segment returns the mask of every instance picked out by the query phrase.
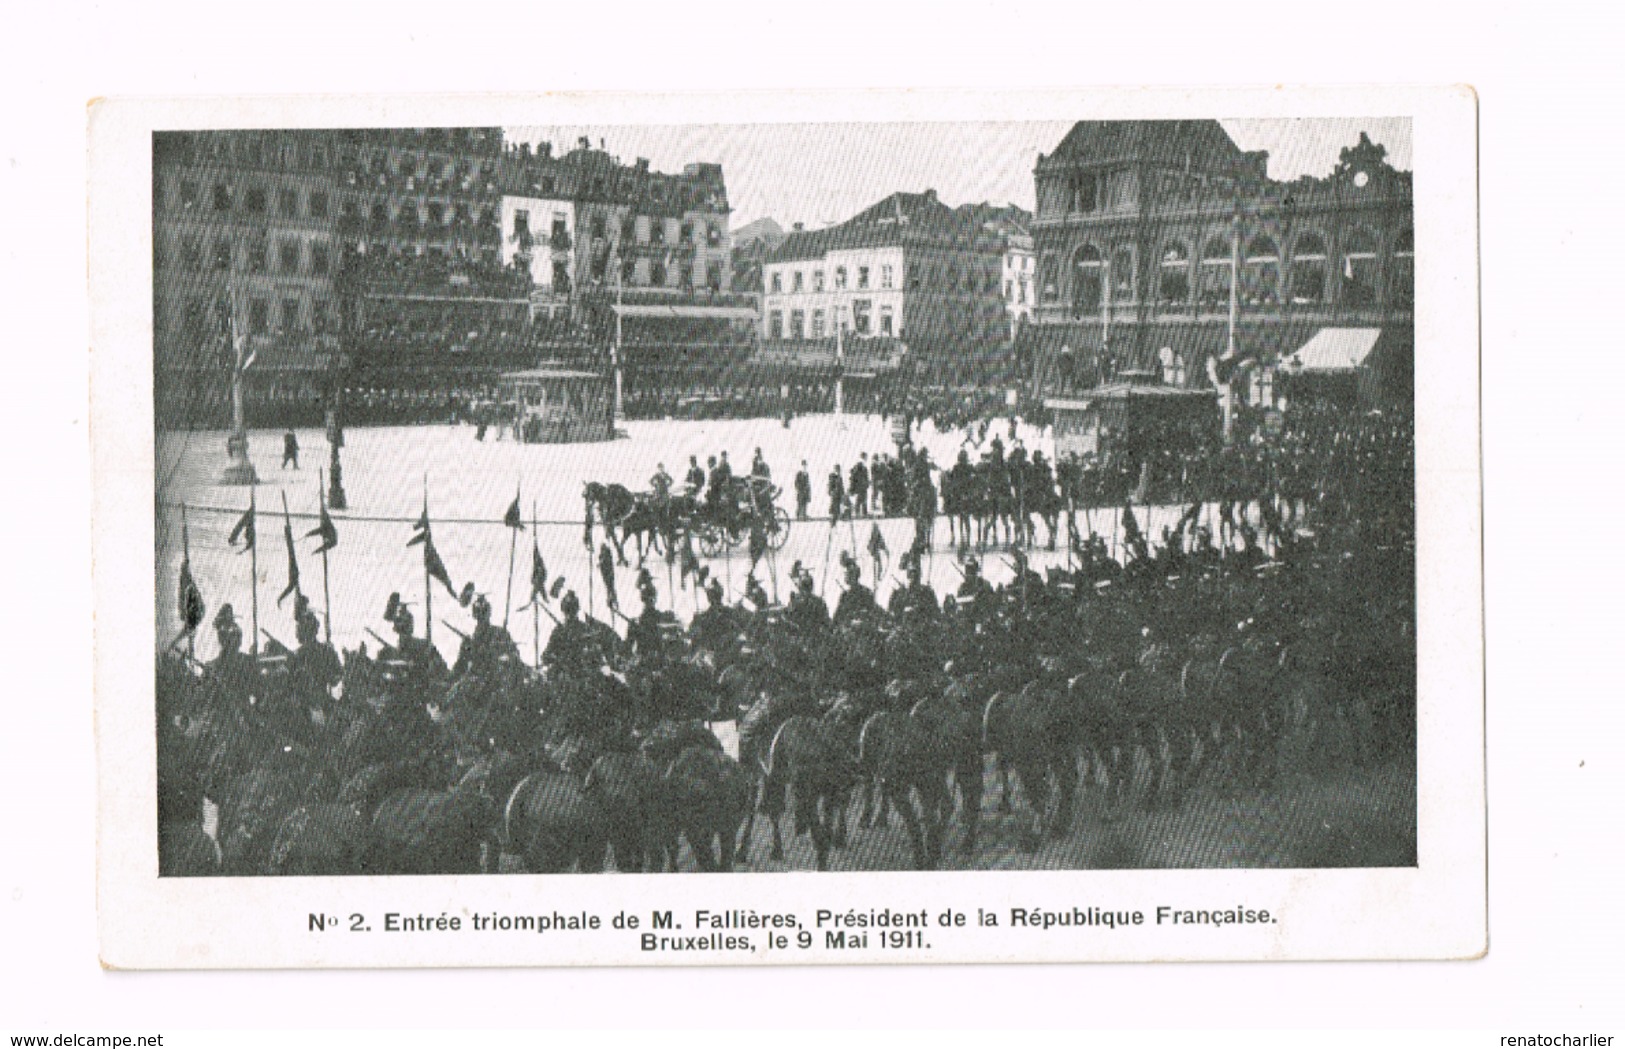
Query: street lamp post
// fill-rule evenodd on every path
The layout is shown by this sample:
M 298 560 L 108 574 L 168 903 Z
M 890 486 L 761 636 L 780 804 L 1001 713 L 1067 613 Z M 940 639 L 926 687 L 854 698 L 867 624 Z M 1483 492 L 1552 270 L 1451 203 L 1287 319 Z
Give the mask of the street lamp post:
M 228 463 L 219 479 L 222 485 L 257 485 L 257 474 L 250 458 L 245 422 L 243 378 L 247 365 L 245 358 L 246 338 L 240 334 L 236 313 L 236 297 L 234 288 L 228 285 L 228 334 L 232 351 L 232 429 L 227 441 Z
M 327 500 L 330 507 L 335 510 L 347 510 L 347 497 L 342 484 L 342 468 L 340 453 L 344 440 L 343 434 L 342 405 L 344 384 L 342 378 L 335 381 L 330 397 L 327 424 L 327 435 L 329 443 L 329 482 Z
M 835 358 L 836 381 L 835 392 L 835 413 L 838 419 L 843 419 L 844 413 L 844 352 L 842 314 L 841 305 L 835 304 L 835 321 L 836 335 Z

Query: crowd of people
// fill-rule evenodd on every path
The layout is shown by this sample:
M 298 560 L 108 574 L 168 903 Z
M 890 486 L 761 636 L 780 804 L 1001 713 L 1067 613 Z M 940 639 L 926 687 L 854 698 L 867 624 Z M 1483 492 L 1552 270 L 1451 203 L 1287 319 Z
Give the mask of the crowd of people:
M 1305 768 L 1406 760 L 1415 750 L 1414 466 L 1408 418 L 1312 414 L 1293 420 L 1280 443 L 1297 449 L 1314 481 L 1301 500 L 1262 469 L 1254 509 L 1235 509 L 1236 533 L 1213 538 L 1195 515 L 1153 537 L 1128 506 L 1110 513 L 1117 551 L 1067 513 L 1069 558 L 1040 574 L 1017 543 L 1005 584 L 993 586 L 974 553 L 961 556 L 954 593 L 938 595 L 923 570 L 931 543 L 901 553 L 897 580 L 843 552 L 838 596 L 798 562 L 781 604 L 753 574 L 736 596 L 699 565 L 692 577 L 708 604 L 686 624 L 665 607 L 651 574 L 638 574 L 639 610 L 584 617 L 578 597 L 533 577 L 532 598 L 556 624 L 532 667 L 479 595 L 463 594 L 472 621 L 453 665 L 415 633 L 410 604 L 391 594 L 378 653 L 332 651 L 308 602 L 296 601 L 296 646 L 249 655 L 229 605 L 212 619 L 219 650 L 204 662 L 166 652 L 158 668 L 160 860 L 164 873 L 308 874 L 476 871 L 516 863 L 535 870 L 657 869 L 761 863 L 751 852 L 756 815 L 770 820 L 774 859 L 783 857 L 779 820 L 790 800 L 820 869 L 839 858 L 851 798 L 877 791 L 906 825 L 914 867 L 941 866 L 954 846 L 975 857 L 988 758 L 1020 782 L 1026 840 L 1069 833 L 1086 783 L 1111 807 L 1174 803 L 1205 782 L 1239 790 L 1268 789 L 1290 771 L 1289 744 L 1309 749 Z M 892 466 L 869 461 L 855 501 L 851 475 L 840 477 L 843 513 L 896 509 Z M 726 754 L 704 722 L 737 721 L 739 757 Z M 1247 465 L 1272 461 L 1262 444 L 1236 452 Z

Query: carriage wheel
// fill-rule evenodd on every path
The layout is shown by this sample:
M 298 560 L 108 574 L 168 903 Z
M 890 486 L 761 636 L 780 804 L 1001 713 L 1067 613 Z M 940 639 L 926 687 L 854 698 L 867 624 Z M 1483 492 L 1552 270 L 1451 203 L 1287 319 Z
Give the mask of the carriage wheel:
M 710 524 L 705 524 L 700 526 L 698 533 L 700 544 L 701 553 L 708 558 L 714 558 L 723 555 L 727 549 L 725 535 L 719 528 Z
M 772 524 L 768 531 L 767 538 L 769 548 L 776 553 L 784 548 L 787 542 L 791 527 L 791 520 L 786 510 L 781 507 L 775 507 L 772 516 Z

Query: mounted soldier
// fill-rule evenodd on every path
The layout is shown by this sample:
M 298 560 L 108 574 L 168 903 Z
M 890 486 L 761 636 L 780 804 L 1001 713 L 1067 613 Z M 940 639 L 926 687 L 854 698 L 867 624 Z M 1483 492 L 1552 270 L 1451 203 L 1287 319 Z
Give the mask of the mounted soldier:
M 394 627 L 396 638 L 394 645 L 386 647 L 380 652 L 380 659 L 387 667 L 393 664 L 400 673 L 400 682 L 405 693 L 411 697 L 425 702 L 432 698 L 447 678 L 449 671 L 442 656 L 431 642 L 413 635 L 415 623 L 407 602 L 401 600 L 398 593 L 392 593 L 386 605 L 385 617 Z
M 596 626 L 581 621 L 579 599 L 572 589 L 566 592 L 560 603 L 563 618 L 553 630 L 544 649 L 542 659 L 544 666 L 551 670 L 573 673 L 595 673 L 605 662 Z
M 906 551 L 901 558 L 906 573 L 907 585 L 893 591 L 888 605 L 890 613 L 897 618 L 905 620 L 925 620 L 934 619 L 940 615 L 940 607 L 934 590 L 927 584 L 923 583 L 919 556 L 912 551 Z
M 881 613 L 872 590 L 861 582 L 861 565 L 843 550 L 842 559 L 845 582 L 845 589 L 838 602 L 833 621 L 839 625 L 861 620 L 873 620 Z
M 301 595 L 296 612 L 296 637 L 298 648 L 289 656 L 288 667 L 290 685 L 298 699 L 311 710 L 321 710 L 331 704 L 333 687 L 339 683 L 343 674 L 342 661 L 333 648 L 320 640 L 320 621 Z
M 221 606 L 213 622 L 221 652 L 208 664 L 205 677 L 227 708 L 236 711 L 244 710 L 257 686 L 257 669 L 251 656 L 241 650 L 243 636 L 232 606 L 228 603 Z
M 807 638 L 819 636 L 829 628 L 831 621 L 827 604 L 814 590 L 814 580 L 799 560 L 792 567 L 791 576 L 796 588 L 790 600 L 786 615 L 790 622 L 799 628 Z
M 505 660 L 519 661 L 518 647 L 505 627 L 492 624 L 492 607 L 485 594 L 479 594 L 474 599 L 470 610 L 476 622 L 473 631 L 463 639 L 452 672 L 453 677 L 460 678 L 472 674 L 488 680 L 493 680 L 501 664 Z
M 689 635 L 694 647 L 715 653 L 719 655 L 732 652 L 738 646 L 738 636 L 741 631 L 740 612 L 725 603 L 723 587 L 720 581 L 714 578 L 707 583 L 705 590 L 709 605 L 694 616 L 689 629 Z

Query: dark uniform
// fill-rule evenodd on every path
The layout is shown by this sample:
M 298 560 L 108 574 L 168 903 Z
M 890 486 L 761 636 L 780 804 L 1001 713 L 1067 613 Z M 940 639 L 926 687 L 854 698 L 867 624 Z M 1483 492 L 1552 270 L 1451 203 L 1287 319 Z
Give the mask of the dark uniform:
M 872 619 L 880 611 L 872 590 L 856 579 L 849 579 L 848 585 L 838 601 L 834 619 L 837 624 L 843 624 L 856 619 Z
M 299 469 L 298 457 L 299 453 L 299 447 L 295 431 L 290 430 L 285 433 L 282 466 L 285 470 L 291 464 L 295 470 Z
M 713 652 L 725 652 L 736 646 L 742 626 L 739 612 L 725 604 L 720 584 L 715 584 L 707 589 L 710 605 L 695 615 L 690 625 L 689 634 L 695 647 Z
M 484 677 L 493 673 L 505 658 L 517 661 L 520 657 L 517 646 L 508 631 L 504 628 L 485 620 L 476 623 L 474 630 L 462 641 L 457 659 L 452 669 L 453 676 L 458 677 L 471 673 Z
M 854 516 L 868 516 L 869 471 L 865 459 L 861 459 L 851 468 L 849 476 L 849 487 Z
M 810 477 L 804 461 L 795 478 L 794 485 L 796 504 L 796 513 L 797 519 L 804 520 L 807 516 L 807 512 L 811 499 L 811 488 Z
M 298 699 L 308 707 L 319 709 L 328 705 L 331 700 L 331 689 L 341 681 L 343 672 L 341 659 L 331 646 L 320 641 L 316 635 L 315 619 L 301 622 L 299 630 L 299 648 L 288 657 L 288 669 L 290 685 Z
M 821 633 L 830 626 L 830 617 L 827 604 L 812 589 L 810 576 L 802 576 L 798 583 L 798 589 L 791 597 L 785 617 L 806 635 L 811 636 Z
M 205 679 L 215 689 L 217 697 L 229 710 L 245 710 L 250 697 L 255 692 L 258 681 L 258 672 L 252 657 L 241 650 L 242 636 L 231 606 L 227 604 L 222 606 L 216 616 L 214 623 L 221 648 L 219 655 L 208 665 Z
M 845 487 L 840 468 L 837 464 L 832 469 L 827 481 L 827 490 L 830 504 L 829 515 L 832 525 L 840 520 L 846 501 Z

